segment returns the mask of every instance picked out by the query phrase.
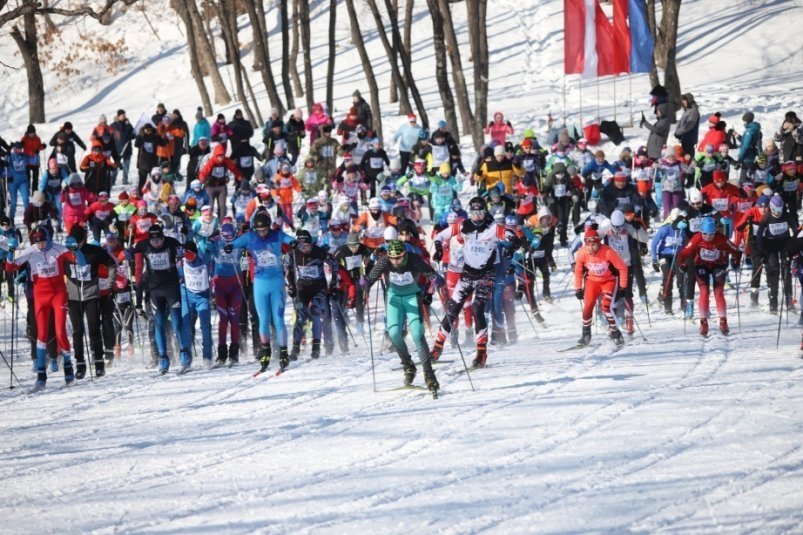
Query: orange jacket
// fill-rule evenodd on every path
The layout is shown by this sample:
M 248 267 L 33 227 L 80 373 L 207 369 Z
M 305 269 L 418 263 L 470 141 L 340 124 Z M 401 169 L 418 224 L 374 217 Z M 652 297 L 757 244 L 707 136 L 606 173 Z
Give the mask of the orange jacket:
M 157 128 L 157 134 L 163 137 L 165 141 L 165 145 L 156 147 L 156 153 L 159 158 L 163 160 L 172 158 L 175 150 L 175 142 L 183 143 L 184 131 L 180 128 L 173 127 L 172 125 L 167 125 L 160 123 Z
M 47 147 L 42 142 L 40 138 L 36 135 L 32 136 L 24 135 L 21 140 L 23 148 L 23 153 L 27 156 L 33 156 L 38 155 L 39 151 L 43 150 Z
M 601 243 L 598 250 L 594 255 L 584 245 L 579 251 L 576 257 L 575 272 L 575 290 L 583 288 L 583 282 L 584 274 L 589 281 L 600 282 L 607 282 L 615 280 L 616 276 L 614 270 L 618 272 L 619 282 L 619 287 L 622 289 L 627 288 L 628 276 L 628 267 L 617 253 L 610 247 Z
M 284 176 L 278 173 L 274 178 L 274 182 L 277 187 L 273 191 L 274 198 L 277 198 L 280 204 L 291 204 L 293 201 L 293 191 L 301 192 L 302 188 L 294 175 Z
M 379 218 L 375 220 L 370 214 L 370 212 L 363 212 L 355 221 L 351 230 L 357 232 L 364 230 L 362 242 L 367 247 L 373 249 L 384 243 L 384 231 L 386 227 L 396 225 L 396 218 L 383 212 L 381 213 Z

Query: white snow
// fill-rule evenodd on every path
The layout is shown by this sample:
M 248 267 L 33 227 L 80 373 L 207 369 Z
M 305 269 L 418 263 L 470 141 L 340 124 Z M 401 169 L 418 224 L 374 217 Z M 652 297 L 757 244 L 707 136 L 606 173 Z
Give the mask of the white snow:
M 139 349 L 98 380 L 83 379 L 73 389 L 60 389 L 61 373 L 52 374 L 45 393 L 25 396 L 34 379 L 29 370 L 27 341 L 19 337 L 15 369 L 25 388 L 0 390 L 0 498 L 3 533 L 390 533 L 721 532 L 799 533 L 803 529 L 802 366 L 796 312 L 782 319 L 779 350 L 774 349 L 779 317 L 747 308 L 748 294 L 741 293 L 741 327 L 733 290 L 727 290 L 732 336 L 700 339 L 695 326 L 650 308 L 651 327 L 641 304 L 635 308 L 642 333 L 615 355 L 602 330 L 593 337 L 598 348 L 564 352 L 580 334 L 579 309 L 570 287 L 566 251 L 559 250 L 552 286 L 555 304 L 541 304 L 550 329 L 534 328 L 518 307 L 519 344 L 490 350 L 491 367 L 471 374 L 476 391 L 472 391 L 456 349 L 447 349 L 437 370 L 443 394 L 436 402 L 424 391 L 392 391 L 402 380 L 395 355 L 375 355 L 377 392 L 373 392 L 371 364 L 366 342 L 360 336 L 351 354 L 306 361 L 306 355 L 283 376 L 250 377 L 257 366 L 249 365 L 154 379 Z M 800 109 L 803 56 L 797 37 L 802 7 L 799 1 L 713 3 L 699 0 L 682 4 L 679 54 L 684 91 L 695 93 L 704 115 L 717 110 L 737 125 L 743 111 L 754 110 L 765 131 L 774 130 L 787 109 Z M 133 118 L 163 102 L 190 117 L 198 100 L 175 15 L 162 3 L 149 1 L 159 41 L 133 11 L 105 31 L 110 40 L 125 36 L 130 48 L 128 69 L 107 79 L 98 67 L 87 66 L 84 77 L 57 88 L 59 81 L 48 77 L 48 124 L 38 127 L 49 138 L 57 124 L 70 119 L 85 136 L 99 115 L 124 107 Z M 562 1 L 501 0 L 489 3 L 489 38 L 492 51 L 489 111 L 503 110 L 520 130 L 543 122 L 548 110 L 561 115 Z M 355 86 L 367 93 L 344 11 L 338 17 L 339 48 L 336 117 L 340 118 Z M 430 22 L 423 3 L 416 3 L 413 62 L 434 121 L 439 119 L 429 40 Z M 27 113 L 24 72 L 7 72 L 0 100 L 6 139 L 24 131 Z M 323 97 L 327 3 L 312 8 L 317 100 Z M 390 75 L 369 17 L 363 19 L 383 89 Z M 648 79 L 633 76 L 634 113 L 647 108 Z M 579 122 L 577 81 L 569 81 L 568 119 Z M 620 124 L 629 100 L 626 77 L 616 82 Z M 596 111 L 596 85 L 583 85 L 584 116 Z M 0 53 L 6 63 L 15 61 L 13 41 L 0 40 Z M 397 109 L 387 104 L 385 138 L 392 136 Z M 7 357 L 10 306 L 0 313 Z M 650 298 L 653 302 L 660 282 L 647 265 Z M 628 145 L 647 140 L 644 132 L 628 129 Z M 613 87 L 601 83 L 602 100 L 611 101 Z M 377 354 L 381 343 L 381 320 L 372 339 Z M 251 36 L 246 19 L 240 19 L 244 42 Z M 69 34 L 95 25 L 72 22 Z M 461 41 L 465 43 L 464 15 L 459 15 Z M 604 103 L 601 115 L 612 117 L 612 107 Z

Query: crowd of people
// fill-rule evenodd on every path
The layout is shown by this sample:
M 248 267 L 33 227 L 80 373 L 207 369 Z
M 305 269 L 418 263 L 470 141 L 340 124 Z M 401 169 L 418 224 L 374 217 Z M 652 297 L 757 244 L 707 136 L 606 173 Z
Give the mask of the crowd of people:
M 411 113 L 393 135 L 389 150 L 373 132 L 370 107 L 357 90 L 346 116 L 338 124 L 319 103 L 305 120 L 299 108 L 283 119 L 275 108 L 261 131 L 262 151 L 251 144 L 259 133 L 238 109 L 229 121 L 219 113 L 211 125 L 199 107 L 192 130 L 179 112 L 159 104 L 151 120 L 133 126 L 121 108 L 110 124 L 102 114 L 85 142 L 67 121 L 45 144 L 32 124 L 17 142 L 0 141 L 3 186 L 0 190 L 0 256 L 5 300 L 17 306 L 19 294 L 26 296 L 27 325 L 37 389 L 45 387 L 48 370 L 58 370 L 60 356 L 67 383 L 84 378 L 88 370 L 100 378 L 124 347 L 133 354 L 140 321 L 152 338 L 150 364 L 164 374 L 177 359 L 181 374 L 189 370 L 198 349 L 206 367 L 237 364 L 248 343 L 263 372 L 277 352 L 282 371 L 308 347 L 312 358 L 349 350 L 351 310 L 358 336 L 371 336 L 370 288 L 379 283 L 385 311 L 374 302 L 373 316 L 384 314 L 385 337 L 402 361 L 405 385 L 412 385 L 418 370 L 404 337 L 411 335 L 427 388 L 436 395 L 439 387 L 432 364 L 439 359 L 447 342 L 459 347 L 461 322 L 466 330 L 461 345 L 474 348 L 473 367 L 485 367 L 490 347 L 517 343 L 516 304 L 521 302 L 531 324 L 544 324 L 538 301 L 553 302 L 554 249 L 568 248 L 573 258 L 573 291 L 582 304 L 581 347 L 590 344 L 595 308 L 617 348 L 634 334 L 635 294 L 648 306 L 644 264 L 663 275 L 657 298 L 666 314 L 673 314 L 673 292 L 677 289 L 682 317 L 694 319 L 694 293 L 698 291 L 699 334 L 707 336 L 712 291 L 721 333 L 728 335 L 725 284 L 740 284 L 743 269 L 749 270 L 750 305 L 758 306 L 763 270 L 768 290 L 768 312 L 794 306 L 792 277 L 803 282 L 803 238 L 798 238 L 803 168 L 803 124 L 792 111 L 779 129 L 765 138 L 753 112 L 743 113 L 741 133 L 728 128 L 718 112 L 711 115 L 701 136 L 699 109 L 691 94 L 683 95 L 681 116 L 669 143 L 673 121 L 666 91 L 659 86 L 651 92 L 655 121 L 642 117 L 641 126 L 650 132 L 646 143 L 634 151 L 625 146 L 612 158 L 577 131 L 550 123 L 540 141 L 532 128 L 519 134 L 499 111 L 485 129 L 487 143 L 473 161 L 463 161 L 460 145 L 442 119 L 430 133 Z M 442 318 L 431 307 L 435 297 L 442 302 Z M 292 325 L 285 321 L 287 303 L 294 309 Z M 211 325 L 217 311 L 217 337 Z

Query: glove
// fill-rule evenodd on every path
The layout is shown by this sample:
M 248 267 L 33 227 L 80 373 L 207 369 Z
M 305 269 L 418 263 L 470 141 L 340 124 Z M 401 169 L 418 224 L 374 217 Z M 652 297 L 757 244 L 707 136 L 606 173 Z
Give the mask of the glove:
M 432 257 L 433 261 L 438 262 L 442 260 L 443 256 L 443 252 L 442 245 L 440 242 L 436 241 L 437 242 L 434 242 L 435 251 Z
M 686 273 L 688 268 L 687 264 L 685 263 L 680 263 L 678 266 L 678 268 L 681 272 Z
M 626 296 L 627 290 L 624 288 L 618 288 L 614 298 L 615 302 L 625 298 Z
M 289 247 L 292 249 L 296 249 L 298 245 L 298 241 L 296 240 L 294 240 L 289 243 Z
M 577 203 L 579 199 L 577 195 L 572 195 L 572 197 L 571 198 L 573 203 Z
M 550 259 L 549 261 L 549 265 L 551 272 L 555 272 L 557 268 L 556 264 L 554 260 Z
M 432 304 L 433 298 L 432 294 L 430 293 L 425 293 L 422 298 L 422 303 L 427 306 Z
M 295 299 L 297 295 L 297 289 L 294 287 L 288 287 L 287 293 L 288 295 L 291 299 Z
M 441 288 L 445 286 L 446 282 L 444 278 L 439 274 L 433 279 L 433 285 L 436 290 Z
M 653 269 L 656 273 L 660 271 L 660 267 L 658 262 L 657 261 L 653 261 L 652 263 L 652 267 Z
M 223 248 L 224 252 L 227 254 L 228 254 L 232 253 L 233 249 L 233 245 L 230 243 L 226 243 Z
M 579 300 L 583 300 L 584 298 L 584 290 L 585 289 L 581 288 L 575 291 L 576 298 Z
M 367 279 L 363 276 L 361 275 L 358 282 L 359 286 L 364 289 L 367 289 L 369 285 Z
M 760 261 L 761 264 L 766 264 L 768 262 L 768 258 L 765 256 L 761 256 Z
M 134 259 L 134 253 L 133 249 L 129 248 L 124 251 L 124 255 L 125 259 L 129 261 L 133 261 Z

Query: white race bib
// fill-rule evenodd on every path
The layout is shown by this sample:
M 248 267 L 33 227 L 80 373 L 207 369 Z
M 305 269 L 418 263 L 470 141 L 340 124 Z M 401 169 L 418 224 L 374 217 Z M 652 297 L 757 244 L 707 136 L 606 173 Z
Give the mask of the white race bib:
M 267 250 L 261 250 L 255 252 L 256 256 L 256 262 L 259 267 L 267 267 L 276 266 L 278 263 L 277 257 L 271 251 Z
M 712 207 L 719 212 L 723 212 L 727 210 L 728 206 L 728 200 L 729 199 L 725 198 L 712 199 Z
M 380 157 L 371 157 L 369 160 L 370 167 L 373 169 L 383 169 L 384 165 L 384 160 Z
M 194 293 L 200 293 L 209 289 L 209 278 L 207 268 L 205 265 L 198 267 L 192 267 L 188 265 L 185 265 L 184 270 L 184 275 L 185 285 L 188 290 Z
M 586 267 L 590 273 L 596 276 L 603 276 L 609 271 L 607 262 L 586 262 Z
M 363 261 L 363 257 L 359 255 L 354 255 L 356 256 L 351 256 L 345 257 L 346 265 L 346 269 L 350 271 L 358 269 L 362 267 Z
M 713 262 L 719 260 L 720 255 L 720 251 L 716 249 L 700 249 L 699 253 L 701 260 L 709 262 Z
M 252 167 L 253 163 L 253 157 L 249 156 L 244 156 L 239 158 L 239 166 L 242 168 L 248 168 Z
M 81 281 L 89 281 L 91 277 L 90 269 L 90 265 L 81 265 L 71 264 L 70 266 L 71 278 Z
M 318 266 L 297 266 L 299 277 L 305 279 L 315 279 L 320 277 L 320 271 Z
M 58 267 L 57 262 L 55 258 L 48 258 L 46 262 L 40 262 L 36 263 L 34 271 L 37 276 L 46 278 L 58 276 Z
M 56 154 L 56 161 L 59 166 L 63 166 L 68 165 L 68 157 L 64 154 L 60 152 L 59 152 L 57 153 Z
M 531 253 L 531 257 L 534 259 L 538 259 L 545 258 L 546 252 L 545 250 L 533 250 Z
M 391 284 L 398 286 L 403 286 L 413 284 L 414 280 L 411 272 L 396 273 L 391 271 L 389 274 L 389 279 Z
M 701 227 L 701 218 L 694 218 L 690 220 L 689 221 L 689 227 L 691 232 L 699 232 Z
M 170 268 L 170 260 L 168 251 L 162 251 L 164 252 L 151 253 L 147 255 L 149 261 L 149 265 L 151 269 L 156 270 L 166 270 Z
M 770 223 L 768 226 L 771 235 L 776 236 L 785 235 L 783 234 L 788 234 L 788 222 L 780 222 L 778 223 Z
M 566 195 L 566 193 L 567 189 L 565 184 L 558 184 L 554 186 L 554 196 L 557 197 L 562 197 Z
M 123 304 L 131 302 L 131 293 L 129 292 L 123 292 L 115 295 L 115 299 L 118 304 Z

